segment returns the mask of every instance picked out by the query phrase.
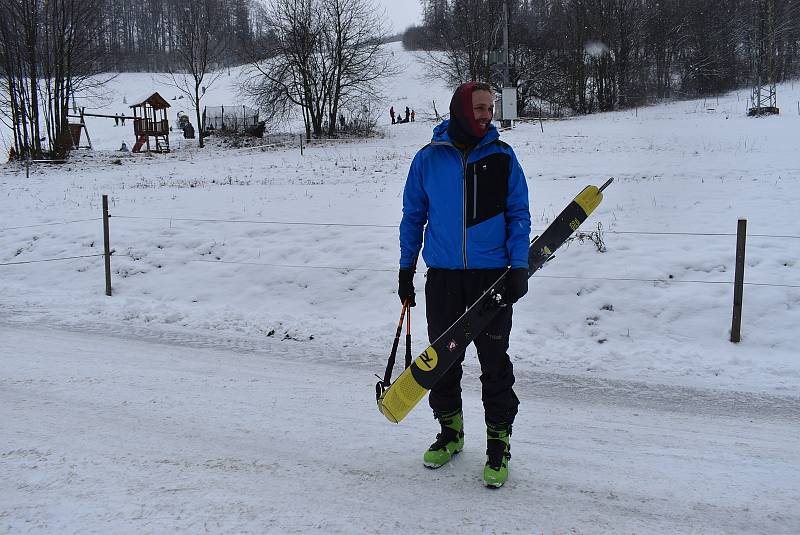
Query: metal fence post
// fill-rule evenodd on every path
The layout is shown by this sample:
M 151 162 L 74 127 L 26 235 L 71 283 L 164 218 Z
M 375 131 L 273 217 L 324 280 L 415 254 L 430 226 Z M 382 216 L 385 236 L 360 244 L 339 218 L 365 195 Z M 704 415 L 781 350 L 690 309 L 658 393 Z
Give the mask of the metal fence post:
M 736 343 L 740 342 L 742 311 L 743 289 L 745 261 L 745 252 L 746 230 L 747 223 L 746 219 L 739 219 L 737 229 L 737 239 L 735 263 L 734 297 L 731 333 L 730 341 Z
M 108 297 L 112 295 L 111 280 L 111 273 L 110 258 L 111 254 L 110 249 L 109 223 L 108 204 L 108 195 L 102 195 L 103 218 L 104 240 L 105 277 L 105 284 L 106 286 L 105 293 Z

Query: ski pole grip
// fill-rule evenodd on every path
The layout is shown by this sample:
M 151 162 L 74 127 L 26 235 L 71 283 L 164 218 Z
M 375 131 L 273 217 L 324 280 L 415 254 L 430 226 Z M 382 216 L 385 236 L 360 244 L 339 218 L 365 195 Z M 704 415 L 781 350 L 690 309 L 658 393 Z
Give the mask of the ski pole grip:
M 600 192 L 601 192 L 608 186 L 613 182 L 614 178 L 615 177 L 611 177 L 597 190 Z

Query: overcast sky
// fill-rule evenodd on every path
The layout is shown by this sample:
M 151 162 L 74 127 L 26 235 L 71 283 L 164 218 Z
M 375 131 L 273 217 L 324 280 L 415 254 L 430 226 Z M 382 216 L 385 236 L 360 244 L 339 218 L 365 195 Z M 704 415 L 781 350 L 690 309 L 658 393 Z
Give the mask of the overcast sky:
M 391 33 L 398 33 L 403 31 L 408 27 L 412 25 L 417 24 L 421 21 L 422 9 L 420 0 L 374 0 L 379 8 L 385 10 L 388 20 L 391 24 L 389 29 Z

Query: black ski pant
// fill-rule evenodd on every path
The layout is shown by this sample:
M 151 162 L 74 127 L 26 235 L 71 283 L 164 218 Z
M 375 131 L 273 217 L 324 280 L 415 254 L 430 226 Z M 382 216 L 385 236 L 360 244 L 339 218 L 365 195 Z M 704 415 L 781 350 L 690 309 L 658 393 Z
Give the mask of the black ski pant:
M 511 361 L 507 352 L 512 324 L 512 305 L 502 309 L 483 332 L 474 341 L 481 368 L 482 397 L 486 423 L 498 426 L 511 425 L 517 413 L 519 401 L 512 388 L 515 380 Z M 453 270 L 439 269 L 428 269 L 425 288 L 426 308 L 429 341 L 433 342 L 457 320 L 472 303 L 503 274 L 504 269 Z M 434 386 L 430 391 L 429 402 L 435 416 L 462 409 L 461 391 L 462 365 L 465 354 L 463 350 L 458 360 Z

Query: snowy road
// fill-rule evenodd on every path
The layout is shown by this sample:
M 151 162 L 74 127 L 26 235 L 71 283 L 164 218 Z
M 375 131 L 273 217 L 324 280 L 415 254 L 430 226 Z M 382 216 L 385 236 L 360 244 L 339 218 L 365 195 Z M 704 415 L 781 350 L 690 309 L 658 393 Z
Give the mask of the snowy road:
M 399 427 L 387 423 L 374 407 L 372 372 L 381 370 L 383 361 L 372 368 L 306 360 L 302 342 L 274 342 L 270 350 L 243 351 L 132 339 L 0 323 L 0 532 L 25 533 L 485 533 L 800 533 L 800 401 L 796 399 L 660 387 L 554 376 L 524 375 L 517 385 L 522 404 L 512 440 L 511 480 L 497 492 L 481 486 L 484 442 L 476 364 L 469 361 L 465 375 L 466 450 L 450 465 L 433 472 L 422 467 L 421 455 L 436 431 L 426 406 L 418 408 Z

